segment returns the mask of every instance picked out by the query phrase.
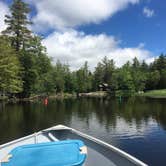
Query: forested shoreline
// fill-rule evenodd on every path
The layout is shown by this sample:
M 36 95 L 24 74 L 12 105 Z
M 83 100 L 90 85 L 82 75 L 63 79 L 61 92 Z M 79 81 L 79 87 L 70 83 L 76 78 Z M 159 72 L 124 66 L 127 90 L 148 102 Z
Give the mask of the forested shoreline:
M 42 44 L 42 40 L 41 36 L 35 35 L 28 27 L 33 23 L 28 19 L 28 15 L 30 12 L 30 6 L 21 0 L 14 0 L 10 8 L 10 15 L 5 15 L 6 19 L 4 20 L 7 26 L 5 30 L 1 32 L 0 39 L 0 96 L 14 96 L 20 98 L 27 98 L 33 95 L 50 95 L 60 93 L 83 93 L 97 91 L 99 90 L 99 85 L 103 84 L 107 84 L 111 93 L 113 94 L 120 93 L 120 96 L 127 92 L 130 95 L 139 92 L 156 89 L 166 89 L 166 55 L 162 54 L 155 59 L 151 64 L 148 64 L 144 61 L 140 61 L 135 57 L 132 62 L 128 62 L 121 67 L 117 67 L 113 59 L 109 59 L 106 57 L 100 62 L 96 66 L 93 72 L 88 69 L 88 62 L 85 62 L 80 69 L 73 71 L 70 70 L 70 65 L 61 63 L 57 58 L 56 64 L 53 64 L 47 53 L 46 49 Z

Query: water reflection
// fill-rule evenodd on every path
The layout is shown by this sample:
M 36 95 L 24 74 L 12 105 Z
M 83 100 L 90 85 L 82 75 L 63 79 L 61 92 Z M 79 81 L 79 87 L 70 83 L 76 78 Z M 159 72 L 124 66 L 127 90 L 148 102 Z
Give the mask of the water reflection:
M 43 129 L 59 124 L 64 124 L 80 130 L 84 132 L 92 135 L 117 146 L 141 159 L 151 165 L 162 165 L 162 163 L 166 163 L 166 159 L 163 155 L 166 151 L 166 103 L 164 99 L 132 98 L 128 99 L 122 99 L 121 103 L 118 99 L 112 99 L 108 100 L 104 99 L 80 99 L 76 100 L 74 99 L 50 101 L 48 105 L 44 106 L 42 102 L 36 103 L 24 103 L 10 104 L 0 103 L 0 144 L 31 133 L 35 131 Z

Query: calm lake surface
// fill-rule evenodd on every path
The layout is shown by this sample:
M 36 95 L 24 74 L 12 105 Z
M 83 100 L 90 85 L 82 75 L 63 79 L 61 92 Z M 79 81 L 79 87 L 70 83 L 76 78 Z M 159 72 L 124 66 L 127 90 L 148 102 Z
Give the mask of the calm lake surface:
M 33 132 L 53 126 L 59 124 L 63 124 L 74 128 L 98 138 L 116 146 L 122 149 L 140 159 L 150 165 L 159 166 L 166 166 L 166 99 L 135 98 L 131 98 L 129 99 L 123 99 L 120 101 L 117 99 L 78 99 L 56 100 L 51 100 L 47 106 L 44 106 L 42 102 L 36 103 L 26 103 L 8 104 L 0 103 L 0 144 L 2 144 L 12 140 L 32 133 Z

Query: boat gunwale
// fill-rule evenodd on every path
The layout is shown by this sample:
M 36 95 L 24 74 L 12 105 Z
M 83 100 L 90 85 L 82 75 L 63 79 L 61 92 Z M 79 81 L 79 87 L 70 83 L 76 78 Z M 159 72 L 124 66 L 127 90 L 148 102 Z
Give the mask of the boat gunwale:
M 120 149 L 112 145 L 105 142 L 94 137 L 87 134 L 81 132 L 75 129 L 62 125 L 58 125 L 56 126 L 55 126 L 42 130 L 38 132 L 36 132 L 30 135 L 17 139 L 4 144 L 0 145 L 0 150 L 6 147 L 14 144 L 18 142 L 26 140 L 30 138 L 33 138 L 33 136 L 36 144 L 36 140 L 37 136 L 45 132 L 48 132 L 54 130 L 66 130 L 64 129 L 72 131 L 74 133 L 78 134 L 78 135 L 83 137 L 94 142 L 104 146 L 110 149 L 116 153 L 117 153 L 123 157 L 127 158 L 130 161 L 137 165 L 144 166 L 149 166 L 140 160 L 131 155 Z
M 57 125 L 52 127 L 36 132 L 35 132 L 32 134 L 25 136 L 9 142 L 7 143 L 1 144 L 0 147 L 0 151 L 2 148 L 6 148 L 4 147 L 9 146 L 18 142 L 26 140 L 30 138 L 33 138 L 33 136 L 35 140 L 36 139 L 36 137 L 44 132 L 47 132 L 51 130 L 57 130 L 70 129 L 70 130 L 72 129 L 68 127 L 63 125 Z M 33 141 L 35 142 L 37 141 Z

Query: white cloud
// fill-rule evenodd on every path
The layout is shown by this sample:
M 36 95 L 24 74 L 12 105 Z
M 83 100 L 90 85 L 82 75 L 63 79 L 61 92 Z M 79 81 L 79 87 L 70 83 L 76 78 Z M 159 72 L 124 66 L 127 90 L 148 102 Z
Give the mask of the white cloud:
M 149 7 L 144 7 L 143 9 L 143 13 L 145 17 L 149 18 L 153 17 L 155 13 L 154 10 L 147 8 Z
M 4 24 L 5 15 L 9 13 L 9 10 L 6 4 L 2 2 L 0 2 L 0 32 L 6 28 L 5 22 Z
M 48 37 L 44 39 L 43 44 L 47 47 L 48 55 L 52 57 L 53 57 L 54 62 L 58 59 L 62 61 L 64 63 L 68 63 L 71 67 L 72 70 L 77 69 L 81 67 L 85 61 L 88 61 L 90 69 L 93 70 L 97 63 L 103 59 L 106 55 L 109 59 L 114 59 L 114 62 L 115 60 L 117 66 L 122 66 L 125 62 L 130 61 L 135 57 L 136 57 L 140 60 L 151 60 L 152 56 L 151 53 L 143 48 L 139 47 L 139 46 L 135 48 L 120 48 L 119 43 L 114 37 L 105 35 L 106 34 L 94 35 L 87 35 L 82 32 L 77 32 L 79 31 L 71 30 L 73 31 L 59 32 L 55 32 L 48 36 Z
M 58 29 L 71 28 L 81 25 L 92 23 L 99 23 L 102 21 L 107 19 L 113 15 L 117 12 L 125 8 L 130 4 L 136 4 L 141 0 L 46 0 L 35 1 L 31 0 L 29 1 L 34 4 L 36 8 L 37 12 L 37 14 L 33 19 L 34 25 L 33 29 L 37 31 L 37 32 L 45 30 L 48 28 Z
M 148 57 L 150 58 L 146 59 L 146 63 L 149 64 L 153 62 L 155 62 L 153 61 L 159 57 L 157 56 L 153 57 Z

